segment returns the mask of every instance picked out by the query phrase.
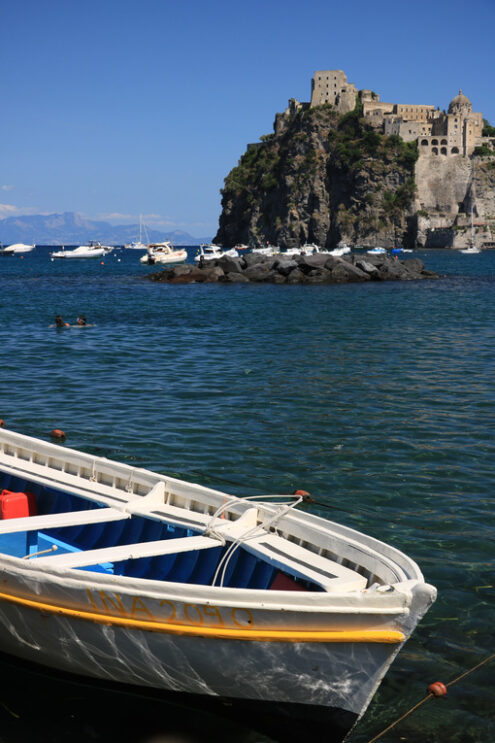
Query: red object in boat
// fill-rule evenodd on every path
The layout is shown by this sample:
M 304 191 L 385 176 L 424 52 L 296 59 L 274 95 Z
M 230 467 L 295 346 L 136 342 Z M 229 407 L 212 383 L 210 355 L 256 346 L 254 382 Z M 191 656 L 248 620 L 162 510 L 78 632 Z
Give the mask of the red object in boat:
M 303 591 L 308 590 L 300 584 L 296 582 L 293 578 L 279 571 L 270 586 L 270 590 L 280 590 L 285 591 L 289 590 L 296 591 Z
M 36 498 L 32 492 L 15 492 L 4 489 L 0 495 L 0 519 L 8 519 L 32 516 L 37 514 Z

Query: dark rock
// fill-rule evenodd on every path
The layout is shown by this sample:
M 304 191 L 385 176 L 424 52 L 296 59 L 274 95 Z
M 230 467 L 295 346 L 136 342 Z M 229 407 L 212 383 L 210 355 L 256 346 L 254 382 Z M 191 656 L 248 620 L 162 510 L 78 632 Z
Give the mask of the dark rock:
M 296 261 L 304 272 L 308 272 L 304 267 L 316 268 L 325 266 L 328 260 L 333 258 L 327 254 L 320 253 L 316 254 L 308 255 L 303 255 L 295 256 Z
M 281 284 L 311 284 L 361 282 L 373 280 L 387 281 L 392 280 L 416 280 L 428 278 L 439 278 L 438 274 L 425 269 L 422 261 L 416 258 L 401 261 L 388 255 L 334 257 L 322 254 L 316 254 L 305 256 L 282 256 L 268 257 L 257 254 L 249 254 L 241 259 L 235 259 L 225 256 L 198 266 L 186 264 L 165 268 L 147 276 L 148 280 L 178 284 L 211 282 L 236 283 L 258 282 Z
M 305 278 L 305 274 L 298 268 L 291 271 L 287 278 L 287 283 L 291 284 L 295 284 L 302 283 Z
M 265 280 L 271 269 L 270 265 L 266 263 L 260 263 L 251 266 L 246 269 L 243 273 L 249 280 L 257 282 Z
M 236 271 L 232 271 L 226 273 L 219 277 L 218 276 L 218 281 L 224 283 L 249 283 L 249 279 L 241 272 Z
M 332 272 L 324 267 L 320 267 L 311 270 L 304 278 L 304 283 L 312 283 L 316 284 L 327 283 L 332 283 Z
M 217 260 L 217 266 L 223 270 L 225 274 L 230 273 L 242 273 L 242 265 L 240 259 L 227 256 L 223 256 Z
M 421 274 L 424 269 L 424 263 L 418 258 L 412 258 L 406 259 L 401 261 L 401 263 L 404 267 L 408 271 L 416 273 Z
M 292 270 L 294 270 L 298 266 L 297 262 L 291 259 L 281 259 L 276 262 L 274 267 L 276 271 L 284 276 L 288 276 Z
M 391 280 L 398 280 L 402 278 L 410 279 L 411 275 L 400 265 L 399 261 L 394 261 L 389 259 L 389 260 L 381 264 L 378 268 L 379 269 L 377 278 L 382 281 Z
M 348 261 L 340 260 L 331 270 L 332 279 L 337 283 L 354 282 L 370 281 L 370 276 L 359 268 Z
M 196 281 L 201 282 L 201 281 L 210 283 L 211 282 L 215 282 L 221 279 L 225 272 L 218 266 L 212 266 L 211 268 L 207 267 L 199 271 L 199 277 L 195 279 Z M 205 278 L 201 279 L 201 274 Z
M 267 262 L 268 257 L 258 253 L 249 253 L 243 257 L 244 262 L 248 268 L 255 265 L 260 264 Z
M 378 275 L 378 268 L 370 262 L 366 260 L 362 259 L 356 261 L 355 266 L 366 273 L 371 275 L 372 277 Z

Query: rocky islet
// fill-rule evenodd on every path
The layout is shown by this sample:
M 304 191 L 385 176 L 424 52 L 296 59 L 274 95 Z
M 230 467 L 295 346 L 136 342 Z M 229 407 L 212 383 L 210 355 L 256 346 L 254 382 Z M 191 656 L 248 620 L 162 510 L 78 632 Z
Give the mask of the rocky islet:
M 283 284 L 337 284 L 376 281 L 436 279 L 440 275 L 425 268 L 424 263 L 418 258 L 400 259 L 389 254 L 377 255 L 360 254 L 356 253 L 348 256 L 338 257 L 320 253 L 311 255 L 287 255 L 281 254 L 271 257 L 255 253 L 251 253 L 242 257 L 236 258 L 225 256 L 196 265 L 184 264 L 166 268 L 148 275 L 145 279 L 173 284 L 198 283 L 260 283 Z

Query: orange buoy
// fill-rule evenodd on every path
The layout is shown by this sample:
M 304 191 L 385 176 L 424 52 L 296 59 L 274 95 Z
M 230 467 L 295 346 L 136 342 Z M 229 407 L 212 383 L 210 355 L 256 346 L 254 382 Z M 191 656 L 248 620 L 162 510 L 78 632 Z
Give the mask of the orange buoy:
M 51 437 L 54 438 L 58 439 L 63 440 L 67 437 L 64 431 L 60 429 L 53 429 L 50 434 Z
M 437 682 L 432 683 L 428 686 L 427 691 L 428 693 L 434 695 L 432 696 L 439 697 L 447 695 L 447 689 L 445 685 L 441 682 L 437 681 Z
M 301 489 L 298 489 L 293 492 L 293 495 L 302 496 L 303 501 L 306 502 L 314 502 L 309 492 L 306 491 Z
M 5 425 L 5 423 L 3 419 L 0 419 L 0 427 L 4 427 Z

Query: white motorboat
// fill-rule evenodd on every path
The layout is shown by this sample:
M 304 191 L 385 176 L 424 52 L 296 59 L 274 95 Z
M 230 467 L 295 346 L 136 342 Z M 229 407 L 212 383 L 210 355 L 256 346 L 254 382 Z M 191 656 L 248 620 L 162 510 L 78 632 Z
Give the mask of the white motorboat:
M 337 247 L 331 251 L 330 250 L 330 255 L 331 255 L 335 257 L 339 257 L 351 253 L 351 248 L 345 243 L 339 243 Z
M 322 724 L 320 740 L 341 741 L 364 713 L 389 666 L 435 598 L 436 590 L 425 582 L 417 563 L 396 548 L 359 532 L 313 514 L 301 495 L 240 497 L 0 429 L 0 564 L 2 580 L 0 591 L 0 651 L 20 659 L 81 676 L 156 689 L 221 698 L 226 702 L 252 705 L 254 727 L 262 711 Z
M 35 244 L 29 245 L 21 243 L 16 243 L 1 249 L 0 253 L 4 255 L 11 255 L 31 252 L 35 249 L 36 245 Z
M 109 253 L 113 250 L 113 247 L 107 246 L 102 246 L 101 243 L 92 241 L 87 245 L 83 245 L 71 250 L 66 250 L 62 246 L 62 250 L 51 253 L 51 259 L 75 259 L 94 258 L 101 257 Z
M 197 254 L 194 258 L 194 262 L 199 262 L 202 260 L 211 260 L 220 258 L 224 256 L 229 256 L 235 258 L 240 256 L 236 248 L 226 249 L 226 250 L 221 247 L 214 244 L 202 244 L 199 248 Z
M 319 246 L 313 243 L 310 244 L 306 243 L 301 247 L 300 251 L 301 253 L 306 255 L 317 254 L 327 252 L 322 250 Z
M 367 251 L 367 253 L 373 255 L 382 255 L 387 253 L 386 249 L 382 247 L 375 247 Z
M 265 247 L 261 247 L 253 248 L 252 253 L 263 255 L 270 257 L 277 255 L 281 253 L 280 246 L 274 246 L 269 244 Z
M 168 240 L 160 243 L 151 243 L 147 248 L 147 253 L 139 259 L 141 263 L 150 265 L 159 264 L 172 265 L 185 262 L 188 257 L 187 251 L 184 248 L 180 249 L 174 248 Z

